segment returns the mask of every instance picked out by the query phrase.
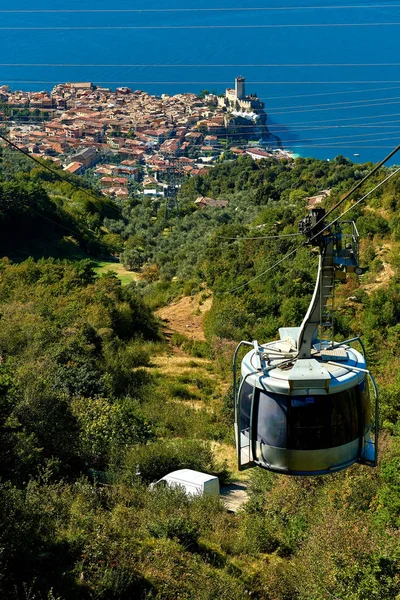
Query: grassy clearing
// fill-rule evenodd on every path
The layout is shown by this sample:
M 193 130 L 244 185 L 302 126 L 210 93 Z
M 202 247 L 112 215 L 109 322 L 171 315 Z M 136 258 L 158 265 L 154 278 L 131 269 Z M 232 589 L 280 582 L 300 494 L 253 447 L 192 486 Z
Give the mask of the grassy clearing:
M 95 271 L 98 276 L 102 275 L 110 271 L 115 273 L 123 286 L 139 279 L 139 273 L 126 270 L 122 264 L 118 262 L 106 261 L 95 261 Z
M 204 291 L 193 296 L 185 296 L 157 310 L 157 314 L 166 324 L 169 329 L 174 332 L 174 338 L 181 336 L 181 344 L 186 340 L 192 340 L 201 342 L 205 341 L 203 326 L 204 318 L 205 314 L 211 309 L 212 303 L 212 297 L 206 295 L 210 292 L 204 292 Z M 175 342 L 180 345 L 178 339 Z
M 217 463 L 227 464 L 233 478 L 237 480 L 245 480 L 246 476 L 237 472 L 233 428 L 233 424 L 226 423 L 226 417 L 222 409 L 227 386 L 224 376 L 215 366 L 212 360 L 204 358 L 197 358 L 193 360 L 180 348 L 170 344 L 162 353 L 152 357 L 150 366 L 145 368 L 153 375 L 158 387 L 143 407 L 146 417 L 156 424 L 157 434 L 163 438 L 185 437 L 212 442 Z
M 195 371 L 207 371 L 211 361 L 197 357 L 195 361 L 189 360 L 188 355 L 182 353 L 173 355 L 171 347 L 169 349 L 171 353 L 157 356 L 152 358 L 152 362 L 164 375 L 168 375 L 173 377 L 177 377 L 183 374 L 187 368 L 193 369 L 193 378 L 195 375 Z

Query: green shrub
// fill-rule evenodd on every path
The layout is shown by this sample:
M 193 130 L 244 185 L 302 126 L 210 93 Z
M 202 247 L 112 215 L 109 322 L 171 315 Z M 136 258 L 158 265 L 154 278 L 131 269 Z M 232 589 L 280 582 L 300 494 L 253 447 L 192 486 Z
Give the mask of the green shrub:
M 279 548 L 279 542 L 274 533 L 274 528 L 268 522 L 268 517 L 261 514 L 247 514 L 242 517 L 240 525 L 240 535 L 238 541 L 238 546 L 235 552 L 244 552 L 250 555 L 256 556 L 260 553 L 269 553 L 273 552 Z
M 189 280 L 184 283 L 183 288 L 183 295 L 186 296 L 191 296 L 195 294 L 199 291 L 198 282 L 197 282 L 193 280 Z
M 384 269 L 384 264 L 382 260 L 378 257 L 375 257 L 371 263 L 370 264 L 370 271 L 374 273 L 378 273 Z
M 144 482 L 149 483 L 159 479 L 168 473 L 183 468 L 188 468 L 204 472 L 214 473 L 217 469 L 214 458 L 213 453 L 209 444 L 205 442 L 192 440 L 162 440 L 142 446 L 137 446 L 128 452 L 125 461 L 125 473 L 124 477 L 128 482 L 133 476 L 134 480 L 138 469 Z
M 195 524 L 190 522 L 185 516 L 175 515 L 166 519 L 154 521 L 150 524 L 149 530 L 152 535 L 157 538 L 164 537 L 172 539 L 176 539 L 187 549 L 191 550 L 196 548 L 200 533 Z
M 208 343 L 196 340 L 192 340 L 183 335 L 179 333 L 174 333 L 171 338 L 171 342 L 181 348 L 185 352 L 195 357 L 202 358 L 211 358 L 211 352 L 210 347 Z
M 387 220 L 383 217 L 377 214 L 373 213 L 369 213 L 365 215 L 358 218 L 356 222 L 357 226 L 359 232 L 362 237 L 372 236 L 376 234 L 386 234 L 389 230 L 389 224 Z
M 169 394 L 174 397 L 184 400 L 199 399 L 198 395 L 189 390 L 187 386 L 180 383 L 171 383 L 168 387 Z

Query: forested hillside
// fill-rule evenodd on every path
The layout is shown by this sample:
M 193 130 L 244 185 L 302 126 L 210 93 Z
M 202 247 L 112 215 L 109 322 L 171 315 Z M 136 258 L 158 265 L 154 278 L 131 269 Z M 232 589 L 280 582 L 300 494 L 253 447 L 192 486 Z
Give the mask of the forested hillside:
M 324 600 L 328 598 L 392 600 L 400 596 L 400 430 L 399 426 L 400 356 L 400 221 L 398 215 L 400 180 L 394 177 L 348 215 L 356 221 L 361 235 L 362 278 L 352 275 L 339 287 L 336 316 L 337 338 L 363 335 L 370 366 L 380 386 L 382 435 L 379 467 L 372 469 L 357 464 L 344 472 L 317 478 L 283 477 L 257 469 L 248 472 L 249 500 L 237 514 L 229 514 L 217 498 L 189 498 L 178 489 L 148 488 L 148 484 L 174 469 L 186 467 L 217 474 L 223 482 L 239 476 L 234 470 L 233 402 L 229 374 L 233 348 L 240 339 L 273 340 L 280 326 L 299 325 L 313 290 L 317 258 L 308 247 L 301 246 L 295 256 L 243 287 L 304 241 L 297 234 L 297 221 L 306 214 L 307 198 L 325 189 L 333 190 L 323 205 L 329 207 L 370 171 L 373 165 L 355 165 L 340 157 L 331 162 L 303 159 L 287 162 L 239 160 L 222 163 L 203 177 L 189 178 L 180 190 L 179 213 L 165 217 L 164 206 L 136 195 L 120 207 L 88 190 L 93 199 L 70 184 L 16 154 L 3 150 L 0 185 L 0 414 L 0 596 L 9 600 L 142 599 L 195 599 Z M 174 334 L 168 342 L 153 310 L 183 296 L 196 296 L 201 304 L 212 297 L 212 307 L 204 319 L 205 342 Z M 113 273 L 97 276 L 92 259 L 121 251 L 124 263 L 138 273 L 138 281 L 124 286 Z M 343 211 L 392 171 L 383 168 L 341 207 Z M 200 195 L 229 201 L 225 208 L 197 208 L 193 201 Z
M 96 195 L 81 178 L 68 174 L 47 161 L 48 170 L 40 166 L 40 161 L 34 162 L 26 156 L 11 149 L 0 147 L 0 162 L 1 168 L 0 191 L 0 254 L 20 259 L 28 256 L 43 257 L 65 257 L 82 258 L 88 255 L 95 256 L 108 253 L 113 249 L 113 245 L 101 229 L 104 217 L 119 217 L 119 209 L 112 201 L 105 197 Z

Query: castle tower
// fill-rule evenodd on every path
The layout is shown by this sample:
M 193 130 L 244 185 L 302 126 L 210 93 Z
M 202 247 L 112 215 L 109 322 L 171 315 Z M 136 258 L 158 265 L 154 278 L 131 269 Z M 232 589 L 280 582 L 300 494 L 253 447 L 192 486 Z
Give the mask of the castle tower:
M 239 100 L 245 99 L 245 78 L 243 77 L 237 77 L 235 80 L 235 85 L 236 99 Z

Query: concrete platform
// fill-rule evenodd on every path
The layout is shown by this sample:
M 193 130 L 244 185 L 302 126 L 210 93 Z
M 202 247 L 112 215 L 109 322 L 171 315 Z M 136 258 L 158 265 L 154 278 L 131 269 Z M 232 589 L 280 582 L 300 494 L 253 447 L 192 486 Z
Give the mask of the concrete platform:
M 221 496 L 224 502 L 226 509 L 230 512 L 234 513 L 241 509 L 244 504 L 248 500 L 247 487 L 246 483 L 241 482 L 237 481 L 232 483 L 228 485 L 221 486 L 220 491 Z

